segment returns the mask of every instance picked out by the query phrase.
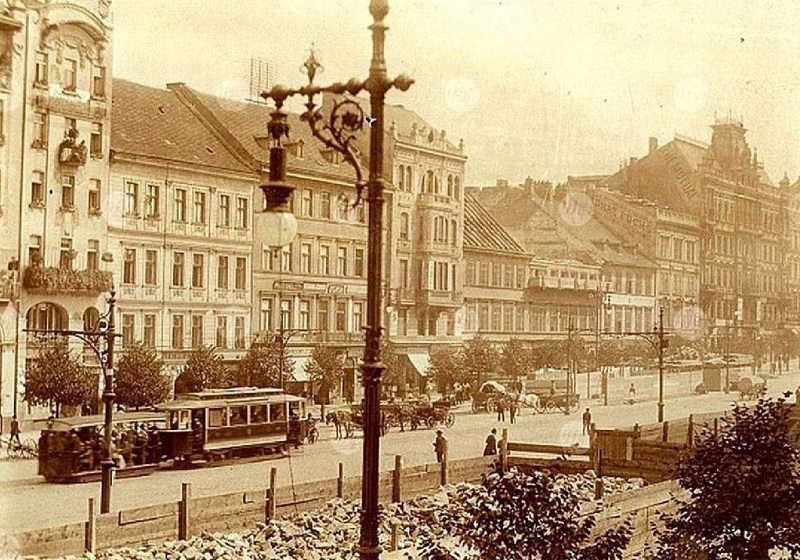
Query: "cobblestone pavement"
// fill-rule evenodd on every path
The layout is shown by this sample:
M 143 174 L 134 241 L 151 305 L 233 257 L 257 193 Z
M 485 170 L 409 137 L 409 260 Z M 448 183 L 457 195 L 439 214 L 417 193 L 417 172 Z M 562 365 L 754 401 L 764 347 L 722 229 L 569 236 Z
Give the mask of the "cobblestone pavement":
M 358 431 L 354 439 L 334 440 L 332 428 L 322 425 L 322 440 L 292 452 L 289 457 L 189 471 L 160 471 L 145 477 L 118 480 L 112 490 L 112 511 L 179 500 L 181 482 L 191 482 L 193 496 L 204 496 L 266 487 L 271 466 L 278 469 L 278 486 L 336 477 L 339 462 L 343 463 L 346 476 L 360 474 L 362 440 Z M 626 427 L 637 423 L 644 424 L 656 421 L 656 403 L 651 401 L 628 405 L 612 405 L 605 407 L 594 401 L 582 405 L 581 411 L 568 416 L 560 413 L 537 415 L 530 409 L 523 409 L 515 424 L 496 422 L 496 415 L 467 413 L 468 404 L 461 405 L 454 427 L 443 430 L 449 442 L 449 456 L 454 459 L 478 456 L 482 451 L 484 438 L 492 427 L 508 428 L 510 440 L 571 445 L 575 443 L 589 444 L 582 432 L 580 416 L 584 406 L 590 406 L 594 423 L 601 428 Z M 13 533 L 45 526 L 55 526 L 84 520 L 89 496 L 99 501 L 99 483 L 67 485 L 45 483 L 36 473 L 36 460 L 0 461 L 0 482 L 3 488 L 0 498 L 0 533 Z M 401 433 L 395 428 L 381 440 L 381 469 L 393 469 L 395 454 L 403 455 L 405 466 L 435 462 L 432 443 L 435 435 L 432 429 Z M 666 420 L 685 417 L 689 414 L 725 410 L 737 395 L 713 394 L 667 399 L 665 410 Z M 800 373 L 796 372 L 768 381 L 769 396 L 777 396 L 784 391 L 794 391 L 800 383 Z

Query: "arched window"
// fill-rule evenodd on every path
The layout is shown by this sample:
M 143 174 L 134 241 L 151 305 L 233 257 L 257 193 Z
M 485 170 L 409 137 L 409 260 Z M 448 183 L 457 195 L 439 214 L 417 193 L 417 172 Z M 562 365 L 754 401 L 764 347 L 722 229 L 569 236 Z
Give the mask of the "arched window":
M 405 190 L 405 169 L 402 165 L 398 167 L 396 175 L 397 175 L 396 180 L 396 185 L 399 190 Z
M 59 305 L 48 302 L 43 302 L 30 307 L 26 315 L 26 329 L 43 330 L 68 329 L 68 317 L 64 308 Z
M 97 330 L 100 317 L 99 311 L 95 307 L 90 307 L 85 310 L 83 317 L 83 330 L 89 332 L 93 332 Z
M 447 194 L 449 197 L 453 197 L 454 193 L 453 187 L 454 185 L 453 180 L 453 176 L 448 174 L 447 179 Z
M 409 240 L 410 221 L 408 213 L 404 212 L 400 214 L 400 239 Z
M 460 200 L 460 178 L 457 176 L 454 177 L 453 186 L 453 196 L 458 200 Z
M 428 170 L 424 177 L 424 182 L 422 192 L 429 193 L 434 193 L 434 174 L 432 170 Z
M 451 233 L 450 231 L 451 237 L 450 242 L 455 245 L 457 241 L 457 222 L 454 218 L 452 221 L 451 219 Z
M 439 179 L 437 175 L 434 175 L 433 178 L 434 185 L 433 188 L 433 192 L 436 194 L 441 194 L 441 188 Z
M 411 166 L 405 166 L 405 172 L 406 176 L 405 181 L 406 188 L 409 192 L 413 191 L 413 179 L 412 170 Z

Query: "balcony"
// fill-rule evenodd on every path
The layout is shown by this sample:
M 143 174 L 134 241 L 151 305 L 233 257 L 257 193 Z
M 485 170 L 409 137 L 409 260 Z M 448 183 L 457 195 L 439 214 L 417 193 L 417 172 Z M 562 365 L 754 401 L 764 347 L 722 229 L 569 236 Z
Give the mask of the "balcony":
M 443 290 L 438 290 L 422 289 L 418 291 L 418 303 L 423 306 L 430 307 L 460 307 L 463 303 L 464 298 L 462 293 Z
M 40 265 L 32 265 L 25 269 L 23 277 L 23 287 L 30 292 L 36 294 L 55 294 L 64 293 L 71 294 L 94 295 L 110 291 L 113 281 L 113 276 L 111 272 L 95 270 L 75 270 L 53 267 L 44 267 Z
M 445 195 L 429 193 L 420 193 L 417 197 L 417 207 L 426 208 L 433 208 L 447 210 L 456 210 L 458 206 L 457 200 Z

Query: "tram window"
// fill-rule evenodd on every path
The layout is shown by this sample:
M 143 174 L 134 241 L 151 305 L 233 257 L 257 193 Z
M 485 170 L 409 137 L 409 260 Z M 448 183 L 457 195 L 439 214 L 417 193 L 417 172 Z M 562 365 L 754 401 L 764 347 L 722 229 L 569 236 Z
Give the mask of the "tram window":
M 250 423 L 253 424 L 263 423 L 267 421 L 267 405 L 250 405 Z
M 170 429 L 171 429 L 175 430 L 179 428 L 179 413 L 176 411 L 170 413 Z
M 190 428 L 190 416 L 188 410 L 183 410 L 185 411 L 180 411 L 180 429 L 185 430 Z
M 300 417 L 300 403 L 299 401 L 295 401 L 289 403 L 290 416 L 299 417 Z
M 247 424 L 247 406 L 240 406 L 230 407 L 230 426 L 238 425 L 242 425 Z
M 270 422 L 280 421 L 284 421 L 286 418 L 286 411 L 284 402 L 277 404 L 270 404 Z
M 227 416 L 225 408 L 213 408 L 209 410 L 209 427 L 222 427 L 227 425 Z

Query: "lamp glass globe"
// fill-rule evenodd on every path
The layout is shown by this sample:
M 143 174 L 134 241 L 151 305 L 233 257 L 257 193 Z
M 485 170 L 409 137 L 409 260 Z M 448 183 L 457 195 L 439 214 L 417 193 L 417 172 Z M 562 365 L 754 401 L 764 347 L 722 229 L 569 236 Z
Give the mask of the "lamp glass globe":
M 266 245 L 272 248 L 280 248 L 289 245 L 295 237 L 297 232 L 297 223 L 294 214 L 290 212 L 276 212 L 267 210 L 262 213 L 263 223 L 263 240 Z

